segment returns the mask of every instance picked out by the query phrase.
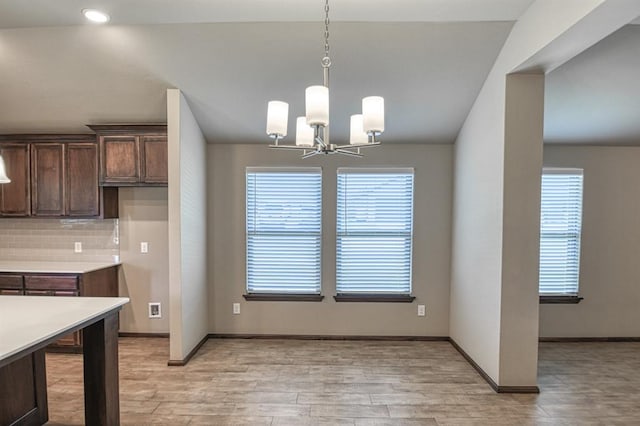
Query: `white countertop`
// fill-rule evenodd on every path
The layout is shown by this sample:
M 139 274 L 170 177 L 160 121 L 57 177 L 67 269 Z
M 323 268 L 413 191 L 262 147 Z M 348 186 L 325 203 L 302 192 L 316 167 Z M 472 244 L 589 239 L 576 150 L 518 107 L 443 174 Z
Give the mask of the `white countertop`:
M 0 361 L 12 356 L 90 320 L 122 306 L 129 302 L 129 298 L 113 297 L 66 297 L 40 296 L 36 297 L 22 296 L 0 296 Z
M 108 262 L 51 262 L 29 261 L 12 261 L 0 261 L 0 272 L 36 273 L 86 273 L 105 268 L 120 265 L 120 263 Z

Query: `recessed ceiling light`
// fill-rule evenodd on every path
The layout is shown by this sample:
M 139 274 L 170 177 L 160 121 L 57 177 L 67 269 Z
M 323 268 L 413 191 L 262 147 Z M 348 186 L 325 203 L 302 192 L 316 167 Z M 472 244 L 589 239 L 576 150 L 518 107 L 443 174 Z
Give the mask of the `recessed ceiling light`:
M 96 23 L 105 23 L 109 21 L 111 17 L 107 14 L 98 10 L 94 9 L 83 9 L 82 14 L 89 20 Z

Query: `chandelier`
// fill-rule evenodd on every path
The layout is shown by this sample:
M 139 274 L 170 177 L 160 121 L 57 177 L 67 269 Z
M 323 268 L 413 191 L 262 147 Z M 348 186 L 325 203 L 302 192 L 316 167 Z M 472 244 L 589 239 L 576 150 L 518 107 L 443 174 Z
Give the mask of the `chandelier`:
M 337 153 L 361 158 L 360 148 L 375 146 L 381 143 L 376 139 L 384 130 L 384 98 L 377 96 L 370 96 L 362 99 L 362 114 L 352 115 L 350 121 L 350 135 L 349 144 L 339 145 L 330 143 L 329 130 L 329 70 L 331 63 L 329 52 L 329 2 L 325 0 L 325 7 L 324 56 L 321 61 L 323 72 L 323 85 L 309 86 L 305 92 L 305 102 L 306 116 L 296 118 L 296 136 L 295 145 L 291 144 L 287 145 L 278 143 L 287 135 L 288 115 L 289 104 L 281 101 L 268 101 L 267 122 L 266 132 L 274 141 L 270 148 L 278 149 L 303 150 L 302 158 L 306 158 L 319 154 L 332 154 Z

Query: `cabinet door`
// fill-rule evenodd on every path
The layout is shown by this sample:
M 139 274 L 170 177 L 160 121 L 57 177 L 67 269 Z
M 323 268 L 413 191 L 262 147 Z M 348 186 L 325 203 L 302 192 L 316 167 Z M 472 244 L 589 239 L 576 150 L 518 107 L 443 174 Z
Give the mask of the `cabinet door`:
M 80 331 L 76 331 L 62 337 L 52 344 L 53 346 L 64 347 L 78 347 L 81 343 L 81 335 Z M 78 296 L 78 291 L 54 290 L 26 290 L 25 293 L 28 296 Z
M 64 291 L 69 291 L 74 292 L 78 291 L 78 275 L 31 275 L 29 274 L 24 276 L 25 289 L 30 290 L 41 290 Z
M 23 295 L 23 276 L 14 274 L 0 274 L 0 295 Z
M 66 164 L 66 212 L 68 216 L 96 216 L 100 215 L 98 176 L 98 152 L 97 145 L 93 143 L 67 143 Z
M 29 154 L 30 148 L 29 144 L 18 144 L 6 143 L 0 145 L 0 153 L 4 160 L 7 175 L 12 181 L 7 184 L 0 184 L 0 215 L 15 217 L 29 216 L 31 212 L 30 179 L 30 167 Z
M 141 151 L 143 160 L 143 177 L 142 182 L 149 183 L 168 184 L 168 167 L 167 140 L 167 136 L 140 136 Z
M 62 337 L 55 342 L 55 346 L 62 346 L 66 347 L 73 346 L 79 346 L 81 343 L 81 331 L 76 331 Z M 75 291 L 61 290 L 53 290 L 53 296 L 75 297 L 79 296 L 79 292 Z
M 65 190 L 64 186 L 65 174 L 64 167 L 65 161 L 65 146 L 61 143 L 34 143 L 31 147 L 32 152 L 31 155 L 32 216 L 60 216 L 65 215 L 66 211 L 65 206 Z
M 141 173 L 140 174 L 139 138 L 136 136 L 121 136 L 99 136 L 101 160 L 100 168 L 101 182 L 106 184 L 129 183 L 136 183 L 140 181 Z

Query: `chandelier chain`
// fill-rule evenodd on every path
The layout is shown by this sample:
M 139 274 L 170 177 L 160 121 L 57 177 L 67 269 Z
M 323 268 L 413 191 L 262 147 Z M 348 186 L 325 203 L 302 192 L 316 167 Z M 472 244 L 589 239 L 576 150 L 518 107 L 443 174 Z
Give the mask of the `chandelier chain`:
M 325 30 L 324 34 L 325 42 L 325 57 L 329 59 L 329 48 L 330 50 L 329 41 L 329 26 L 330 22 L 329 17 L 329 1 L 325 0 L 325 22 L 324 20 L 325 26 Z

